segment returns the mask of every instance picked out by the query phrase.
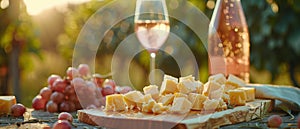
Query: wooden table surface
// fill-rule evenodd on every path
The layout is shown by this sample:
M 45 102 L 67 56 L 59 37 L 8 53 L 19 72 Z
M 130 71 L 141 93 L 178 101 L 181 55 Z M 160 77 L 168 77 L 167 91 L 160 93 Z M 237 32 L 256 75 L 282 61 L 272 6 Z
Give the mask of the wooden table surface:
M 34 111 L 31 109 L 27 109 L 27 111 L 24 116 L 25 117 L 19 118 L 15 118 L 8 116 L 4 116 L 0 117 L 0 129 L 13 129 L 17 128 L 22 129 L 41 129 L 43 128 L 48 129 L 52 127 L 52 126 L 57 120 L 58 113 L 51 113 L 40 111 Z M 280 115 L 283 119 L 283 123 L 280 128 L 287 129 L 297 129 L 297 127 L 296 118 L 292 120 L 290 118 L 292 117 L 287 114 L 283 112 L 276 111 L 272 111 L 264 116 L 264 118 L 252 120 L 252 121 L 235 124 L 221 127 L 221 129 L 225 129 L 242 128 L 242 129 L 247 128 L 258 129 L 262 128 L 263 129 L 268 128 L 266 123 L 268 116 L 273 115 L 271 114 L 276 114 Z M 92 126 L 84 123 L 79 122 L 76 115 L 76 112 L 71 113 L 75 119 L 74 120 L 73 124 L 73 128 L 78 129 L 105 129 L 105 127 Z M 299 112 L 293 112 L 293 115 L 297 116 Z

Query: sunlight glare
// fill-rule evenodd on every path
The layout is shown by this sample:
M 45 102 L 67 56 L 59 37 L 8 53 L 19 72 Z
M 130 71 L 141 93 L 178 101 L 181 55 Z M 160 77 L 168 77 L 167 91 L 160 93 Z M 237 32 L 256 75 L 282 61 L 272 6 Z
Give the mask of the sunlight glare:
M 68 3 L 76 4 L 86 2 L 91 0 L 24 0 L 24 2 L 26 5 L 28 14 L 31 15 L 36 15 L 47 9 L 49 9 L 55 7 L 64 5 Z

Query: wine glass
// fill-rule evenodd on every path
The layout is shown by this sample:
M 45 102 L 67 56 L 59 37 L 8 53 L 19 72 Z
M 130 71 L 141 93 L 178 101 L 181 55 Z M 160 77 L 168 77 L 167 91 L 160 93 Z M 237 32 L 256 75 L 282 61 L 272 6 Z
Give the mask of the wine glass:
M 137 0 L 136 3 L 135 18 L 134 16 L 135 29 L 136 35 L 139 41 L 145 49 L 149 52 L 151 57 L 150 64 L 150 73 L 155 71 L 155 60 L 156 54 L 160 48 L 164 43 L 167 39 L 170 31 L 169 19 L 165 0 Z M 150 83 L 153 84 L 155 78 L 155 74 L 150 75 Z

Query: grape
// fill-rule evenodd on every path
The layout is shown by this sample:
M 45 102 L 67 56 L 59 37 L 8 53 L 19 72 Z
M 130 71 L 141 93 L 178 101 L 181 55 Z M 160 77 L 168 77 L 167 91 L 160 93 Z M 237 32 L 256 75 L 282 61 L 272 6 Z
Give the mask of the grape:
M 43 97 L 42 98 L 46 99 L 48 101 L 49 100 L 52 93 L 52 91 L 49 87 L 45 87 L 41 89 L 39 94 Z
M 49 103 L 46 104 L 46 107 L 47 111 L 51 113 L 58 112 L 58 105 L 54 102 L 51 100 L 47 102 Z
M 79 76 L 79 72 L 76 68 L 72 67 L 69 67 L 66 72 L 68 77 L 70 78 L 68 79 L 73 79 L 74 77 L 78 77 Z
M 59 106 L 60 112 L 70 112 L 70 105 L 67 101 L 63 101 Z
M 53 87 L 54 91 L 61 92 L 63 92 L 67 85 L 67 82 L 64 80 L 60 79 L 56 79 L 53 84 Z
M 54 129 L 71 129 L 72 127 L 72 125 L 68 122 L 70 121 L 64 120 L 58 120 L 58 121 L 54 123 L 53 128 Z
M 56 92 L 52 93 L 52 95 L 50 96 L 50 100 L 51 100 L 56 103 L 59 104 L 63 101 L 65 97 L 63 93 L 57 92 Z
M 79 74 L 83 76 L 88 76 L 88 75 L 90 71 L 90 69 L 88 65 L 86 64 L 80 64 L 78 67 Z
M 11 108 L 11 115 L 15 117 L 18 117 L 23 116 L 23 115 L 26 111 L 26 109 L 24 105 L 19 103 L 18 104 L 14 104 Z
M 69 85 L 67 86 L 66 87 L 64 91 L 64 94 L 67 95 L 74 95 L 75 94 L 75 90 L 73 86 Z
M 282 118 L 278 115 L 273 115 L 269 117 L 267 121 L 268 127 L 273 128 L 279 128 L 282 123 Z
M 102 92 L 102 88 L 98 87 L 97 87 L 95 91 L 95 97 L 98 98 L 102 98 L 103 96 L 101 92 Z
M 78 102 L 78 99 L 76 95 L 74 93 L 73 95 L 69 95 L 67 100 L 73 102 Z
M 73 87 L 75 88 L 79 87 L 84 86 L 86 85 L 85 81 L 81 78 L 79 77 L 74 78 L 71 82 L 71 85 L 75 86 Z
M 110 79 L 105 79 L 105 81 L 103 83 L 103 87 L 110 86 L 113 88 L 114 91 L 116 87 L 116 82 L 115 84 L 114 80 Z
M 34 99 L 32 101 L 32 107 L 36 110 L 44 110 L 46 106 L 47 100 L 42 98 L 39 94 L 38 96 L 34 97 Z
M 49 76 L 47 81 L 50 86 L 53 86 L 54 81 L 57 79 L 61 79 L 61 77 L 59 75 L 53 74 Z
M 114 94 L 114 91 L 112 87 L 108 86 L 107 86 L 103 88 L 102 88 L 101 92 L 103 96 L 105 96 L 109 95 Z
M 66 120 L 70 122 L 71 124 L 73 121 L 73 117 L 70 113 L 66 112 L 61 112 L 58 116 L 58 120 Z
M 96 84 L 98 87 L 102 87 L 103 85 L 103 83 L 105 79 L 99 76 L 102 76 L 98 74 L 94 74 L 93 76 L 93 80 Z

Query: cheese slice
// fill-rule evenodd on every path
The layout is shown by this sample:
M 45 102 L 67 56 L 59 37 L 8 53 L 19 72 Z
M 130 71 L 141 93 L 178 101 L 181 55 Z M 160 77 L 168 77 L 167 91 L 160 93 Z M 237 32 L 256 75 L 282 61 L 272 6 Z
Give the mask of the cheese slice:
M 246 104 L 246 92 L 244 90 L 238 89 L 233 89 L 235 90 L 230 90 L 228 91 L 230 100 L 229 103 L 230 101 L 230 105 L 235 106 L 242 106 Z
M 11 110 L 11 106 L 15 104 L 16 104 L 16 100 L 15 96 L 0 96 L 0 115 L 5 114 L 10 114 Z
M 150 85 L 143 88 L 143 90 L 145 95 L 150 94 L 151 94 L 152 98 L 156 100 L 160 97 L 159 96 L 158 86 L 154 85 Z
M 157 101 L 160 103 L 161 103 L 166 106 L 172 104 L 174 98 L 174 94 L 165 94 L 167 95 L 160 96 L 159 100 Z
M 178 81 L 178 79 L 174 77 L 168 75 L 164 75 L 164 77 L 160 90 L 160 94 L 162 95 L 172 93 L 174 93 L 178 91 L 177 87 Z
M 255 88 L 251 87 L 240 87 L 242 88 L 238 88 L 245 91 L 246 95 L 246 101 L 249 102 L 247 101 L 251 101 L 255 100 Z
M 177 97 L 175 98 L 174 98 L 171 109 L 170 110 L 171 112 L 178 113 L 182 114 L 187 113 L 190 111 L 193 105 L 192 104 L 187 98 L 183 97 Z
M 192 110 L 202 110 L 203 108 L 204 103 L 203 105 L 203 103 L 209 98 L 201 94 L 194 93 L 190 93 L 188 96 L 188 100 L 192 103 L 193 107 L 192 105 Z
M 220 89 L 211 90 L 208 96 L 209 96 L 210 99 L 218 99 L 222 98 L 222 97 L 224 93 L 224 85 L 225 84 L 221 85 L 222 86 L 218 88 Z
M 106 103 L 105 110 L 108 111 L 122 111 L 126 110 L 126 106 L 124 101 L 123 100 L 123 95 L 121 94 L 114 94 L 106 96 Z
M 214 81 L 220 84 L 221 85 L 226 83 L 226 76 L 225 78 L 224 74 L 223 74 L 219 73 L 221 74 L 216 74 L 209 77 L 208 81 Z
M 124 100 L 129 109 L 132 109 L 136 107 L 140 109 L 142 108 L 142 104 L 144 101 L 144 95 L 139 91 L 131 91 L 125 94 L 124 95 Z

